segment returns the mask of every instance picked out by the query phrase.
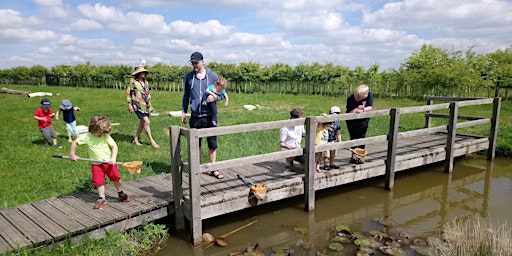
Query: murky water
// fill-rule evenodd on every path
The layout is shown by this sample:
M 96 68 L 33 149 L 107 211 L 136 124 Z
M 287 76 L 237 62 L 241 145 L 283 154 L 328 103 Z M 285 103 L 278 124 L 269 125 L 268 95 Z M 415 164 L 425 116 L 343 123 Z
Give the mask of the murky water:
M 272 247 L 280 245 L 288 247 L 293 250 L 293 255 L 315 255 L 316 251 L 325 251 L 330 255 L 334 255 L 327 247 L 333 235 L 333 227 L 339 224 L 347 225 L 354 231 L 369 231 L 375 228 L 374 219 L 385 216 L 391 216 L 407 231 L 421 237 L 438 235 L 443 223 L 460 218 L 482 217 L 490 220 L 495 224 L 503 223 L 512 218 L 512 159 L 495 159 L 492 163 L 478 157 L 456 160 L 452 175 L 443 173 L 443 164 L 397 173 L 394 190 L 390 192 L 384 189 L 383 177 L 350 185 L 317 192 L 316 209 L 311 212 L 303 211 L 302 196 L 207 220 L 203 222 L 203 232 L 211 233 L 216 237 L 229 232 L 252 221 L 257 220 L 255 224 L 229 236 L 227 247 L 212 246 L 207 248 L 201 247 L 194 247 L 190 244 L 188 233 L 169 237 L 165 247 L 156 255 L 225 255 L 258 244 L 259 249 L 270 255 Z M 306 250 L 297 245 L 304 241 L 311 242 L 315 248 Z M 353 250 L 346 250 L 344 255 L 352 255 Z

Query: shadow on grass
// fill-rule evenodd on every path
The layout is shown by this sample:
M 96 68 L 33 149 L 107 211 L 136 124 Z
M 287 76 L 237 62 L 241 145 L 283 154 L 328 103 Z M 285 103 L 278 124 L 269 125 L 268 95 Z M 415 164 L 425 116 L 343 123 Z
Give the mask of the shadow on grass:
M 147 164 L 149 165 L 155 174 L 170 173 L 171 173 L 171 168 L 170 163 L 154 162 L 148 162 Z
M 133 139 L 133 135 L 129 135 L 117 133 L 112 133 L 111 136 L 117 143 L 124 141 L 125 142 L 132 143 Z

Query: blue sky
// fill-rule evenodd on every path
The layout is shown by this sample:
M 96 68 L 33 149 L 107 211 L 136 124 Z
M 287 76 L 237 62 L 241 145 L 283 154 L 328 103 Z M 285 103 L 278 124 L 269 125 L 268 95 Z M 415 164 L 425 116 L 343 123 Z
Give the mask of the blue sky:
M 512 46 L 512 2 L 501 0 L 410 0 L 397 1 L 371 0 L 261 0 L 257 1 L 239 0 L 109 0 L 105 1 L 53 0 L 0 0 L 0 69 L 7 69 L 12 67 L 42 65 L 49 67 L 60 65 L 73 65 L 89 62 L 95 65 L 136 65 L 143 57 L 149 66 L 159 63 L 171 65 L 186 65 L 191 53 L 195 51 L 203 52 L 206 62 L 213 61 L 225 63 L 255 62 L 266 65 L 281 63 L 292 65 L 318 63 L 331 63 L 352 68 L 359 66 L 367 68 L 374 64 L 380 65 L 380 70 L 396 68 L 424 44 L 452 51 L 465 51 L 471 49 L 478 53 L 489 53 Z

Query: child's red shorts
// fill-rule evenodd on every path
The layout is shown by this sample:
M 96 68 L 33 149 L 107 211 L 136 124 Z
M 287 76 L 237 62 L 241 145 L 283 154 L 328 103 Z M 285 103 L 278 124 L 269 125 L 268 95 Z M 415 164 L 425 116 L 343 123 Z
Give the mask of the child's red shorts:
M 119 174 L 117 165 L 105 164 L 93 164 L 91 168 L 92 170 L 92 181 L 93 185 L 98 186 L 104 185 L 105 183 L 105 176 L 107 176 L 108 177 L 110 181 L 115 182 L 120 180 L 121 179 L 120 174 Z

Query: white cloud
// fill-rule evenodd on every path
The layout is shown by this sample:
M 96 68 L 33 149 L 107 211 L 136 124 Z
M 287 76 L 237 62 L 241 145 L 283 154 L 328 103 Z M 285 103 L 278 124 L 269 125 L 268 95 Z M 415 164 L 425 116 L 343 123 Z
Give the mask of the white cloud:
M 70 26 L 65 30 L 70 31 L 83 31 L 94 30 L 98 30 L 102 28 L 102 25 L 99 23 L 91 20 L 85 19 L 79 19 L 70 24 Z
M 13 28 L 20 28 L 26 26 L 33 26 L 42 24 L 41 20 L 34 17 L 30 17 L 24 18 L 20 12 L 10 9 L 0 9 L 0 17 L 2 17 L 0 20 L 0 28 L 2 29 Z
M 2 39 L 6 41 L 15 42 L 32 43 L 44 41 L 51 41 L 56 39 L 57 35 L 54 31 L 48 30 L 35 30 L 27 28 L 19 28 L 15 29 L 4 29 L 0 30 L 0 35 Z
M 62 6 L 62 1 L 60 0 L 34 0 L 35 3 L 40 5 L 47 6 Z
M 44 46 L 46 47 L 42 47 L 38 49 L 38 52 L 42 54 L 51 55 L 49 54 L 54 54 L 55 52 L 53 48 L 48 47 Z

